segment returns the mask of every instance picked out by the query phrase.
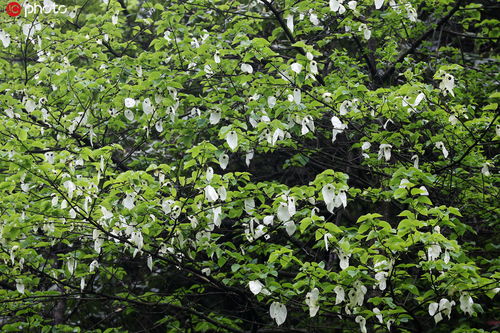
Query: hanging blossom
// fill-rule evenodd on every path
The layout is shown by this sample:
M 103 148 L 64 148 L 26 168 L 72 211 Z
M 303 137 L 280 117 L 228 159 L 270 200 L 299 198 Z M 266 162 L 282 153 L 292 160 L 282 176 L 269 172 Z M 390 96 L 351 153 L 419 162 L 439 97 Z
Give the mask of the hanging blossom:
M 439 303 L 434 302 L 429 304 L 428 311 L 430 316 L 434 317 L 435 322 L 436 324 L 442 320 L 443 318 L 443 314 L 447 316 L 449 320 L 451 316 L 452 307 L 456 304 L 454 300 L 450 302 L 447 298 L 442 298 Z
M 439 89 L 441 89 L 442 93 L 446 96 L 448 93 L 454 97 L 455 96 L 453 90 L 455 86 L 455 81 L 454 77 L 450 74 L 442 71 L 441 75 L 437 76 L 441 77 L 441 81 L 439 85 Z
M 391 153 L 392 145 L 388 144 L 380 144 L 379 148 L 378 157 L 379 160 L 383 158 L 385 158 L 386 161 L 389 161 L 391 157 Z
M 367 288 L 360 281 L 356 281 L 353 286 L 353 289 L 350 290 L 348 294 L 349 300 L 349 305 L 351 308 L 356 306 L 362 306 L 364 301 L 365 294 L 367 293 Z
M 471 315 L 474 313 L 473 306 L 474 302 L 471 296 L 467 293 L 462 293 L 460 297 L 460 309 L 466 314 Z
M 346 9 L 344 5 L 343 6 L 344 0 L 330 0 L 329 2 L 329 6 L 331 11 L 336 12 L 341 15 L 344 13 L 345 13 Z
M 366 324 L 366 319 L 364 317 L 360 316 L 356 316 L 355 321 L 357 323 L 359 323 L 360 327 L 360 332 L 363 333 L 367 333 Z
M 449 153 L 448 152 L 442 141 L 439 141 L 435 143 L 435 147 L 438 149 L 441 149 L 443 154 L 444 158 L 447 158 Z
M 345 300 L 345 292 L 343 287 L 339 285 L 334 288 L 334 293 L 335 291 L 336 295 L 335 305 L 337 305 L 341 303 Z
M 371 31 L 366 24 L 362 23 L 358 28 L 359 33 L 360 32 L 363 32 L 364 39 L 369 40 L 371 37 Z
M 277 302 L 273 302 L 270 307 L 270 314 L 271 318 L 275 320 L 277 325 L 279 326 L 285 322 L 287 315 L 287 310 L 285 305 L 281 303 Z
M 301 130 L 301 134 L 304 135 L 310 132 L 314 133 L 315 129 L 314 121 L 312 117 L 313 116 L 308 115 L 303 118 L 301 122 L 302 127 Z
M 319 306 L 318 302 L 319 296 L 319 289 L 315 288 L 308 293 L 307 292 L 305 302 L 307 306 L 308 304 L 310 316 L 311 317 L 317 316 L 316 315 L 319 310 Z
M 334 116 L 331 118 L 331 122 L 333 126 L 332 135 L 332 143 L 335 142 L 336 138 L 336 137 L 338 134 L 343 132 L 347 127 L 347 125 L 342 123 L 340 119 L 338 117 Z

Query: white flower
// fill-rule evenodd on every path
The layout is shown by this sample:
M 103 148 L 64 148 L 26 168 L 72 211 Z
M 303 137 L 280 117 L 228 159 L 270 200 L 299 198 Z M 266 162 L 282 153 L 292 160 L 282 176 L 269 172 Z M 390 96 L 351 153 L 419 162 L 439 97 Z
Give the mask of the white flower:
M 332 135 L 332 143 L 335 142 L 336 138 L 336 137 L 338 134 L 343 132 L 347 127 L 347 125 L 343 124 L 339 118 L 335 116 L 334 115 L 331 119 L 331 122 L 333 126 Z
M 293 17 L 292 15 L 288 15 L 286 18 L 286 24 L 291 33 L 295 32 L 294 31 L 294 22 Z
M 264 225 L 273 225 L 274 217 L 274 215 L 267 215 L 269 216 L 265 216 L 263 220 Z
M 277 216 L 280 221 L 285 222 L 289 220 L 291 218 L 289 213 L 288 204 L 284 202 L 281 202 L 279 208 L 278 206 Z
M 289 221 L 284 223 L 285 229 L 288 235 L 291 236 L 295 233 L 296 229 L 296 225 L 293 221 Z
M 68 197 L 70 200 L 73 196 L 73 192 L 76 190 L 76 186 L 72 181 L 68 180 L 64 182 L 63 185 L 67 190 L 68 192 Z
M 210 185 L 209 185 L 205 187 L 205 196 L 208 202 L 213 202 L 217 200 L 218 200 L 219 197 L 218 194 L 214 188 Z
M 214 172 L 212 167 L 208 167 L 206 173 L 206 178 L 208 182 L 211 182 L 212 178 L 213 178 Z
M 25 292 L 25 287 L 23 282 L 22 279 L 16 279 L 16 288 L 19 293 L 24 294 Z
M 247 152 L 245 156 L 245 162 L 247 166 L 248 168 L 250 164 L 250 163 L 254 156 L 254 151 L 252 150 L 248 152 Z
M 315 61 L 311 61 L 311 63 L 309 65 L 310 72 L 315 75 L 319 74 L 318 73 L 318 71 L 317 62 Z
M 360 316 L 356 316 L 355 321 L 357 323 L 359 323 L 360 327 L 360 329 L 361 333 L 367 333 L 366 324 L 366 319 L 364 317 Z
M 345 292 L 342 286 L 336 286 L 334 289 L 336 296 L 335 305 L 342 303 L 345 299 Z
M 125 208 L 129 209 L 133 209 L 135 206 L 134 202 L 135 196 L 131 194 L 127 194 L 125 198 L 123 199 L 122 203 Z
M 125 98 L 124 103 L 125 107 L 129 108 L 133 108 L 136 104 L 136 103 L 135 99 L 131 98 Z
M 375 8 L 378 9 L 379 9 L 383 6 L 384 0 L 374 0 L 375 4 Z
M 221 114 L 220 110 L 216 110 L 211 112 L 210 111 L 210 116 L 209 120 L 210 124 L 214 125 L 218 123 L 219 122 L 221 118 Z
M 436 148 L 441 149 L 443 154 L 444 158 L 447 158 L 448 156 L 448 152 L 444 145 L 445 144 L 441 141 L 439 141 L 435 143 Z
M 218 64 L 221 62 L 219 54 L 219 51 L 216 51 L 214 55 L 214 62 Z
M 454 78 L 451 74 L 447 73 L 442 74 L 442 79 L 439 85 L 439 87 L 445 96 L 449 93 L 453 96 L 454 96 L 454 94 L 453 90 L 455 85 Z
M 308 115 L 302 119 L 301 125 L 302 123 L 301 134 L 304 135 L 310 132 L 308 131 L 314 132 L 315 128 L 314 123 L 314 121 L 312 117 Z
M 258 295 L 262 290 L 264 286 L 261 282 L 257 280 L 254 280 L 249 282 L 249 286 L 250 290 L 254 295 Z
M 73 274 L 76 269 L 77 265 L 77 261 L 73 258 L 69 258 L 67 262 L 67 267 L 70 274 Z
M 338 250 L 338 254 L 340 261 L 340 268 L 343 270 L 349 267 L 349 261 L 351 254 L 346 253 L 341 250 Z
M 379 149 L 378 158 L 379 160 L 383 158 L 381 157 L 384 157 L 386 161 L 389 161 L 391 157 L 391 153 L 392 145 L 388 144 L 380 144 Z
M 366 24 L 362 23 L 357 30 L 361 32 L 362 30 L 365 39 L 368 40 L 370 39 L 371 35 L 371 31 Z
M 267 99 L 268 106 L 271 108 L 273 108 L 276 104 L 276 97 L 272 96 L 269 96 Z
M 413 22 L 416 22 L 417 20 L 417 13 L 415 9 L 414 9 L 410 3 L 406 3 L 405 5 L 407 12 L 408 19 Z
M 434 244 L 430 246 L 429 247 L 427 250 L 428 256 L 428 260 L 431 261 L 438 259 L 440 254 L 442 250 L 439 244 Z
M 301 102 L 301 90 L 297 88 L 295 90 L 294 88 L 293 95 L 293 100 L 296 104 L 300 104 Z
M 153 269 L 153 263 L 152 256 L 150 255 L 148 255 L 147 260 L 147 266 L 150 270 L 151 272 Z
M 469 294 L 465 293 L 463 293 L 460 297 L 460 308 L 465 314 L 472 315 L 474 312 L 472 305 L 473 307 L 474 302 L 472 298 Z
M 244 200 L 244 209 L 247 214 L 252 215 L 255 210 L 255 202 L 253 198 L 248 198 Z
M 343 5 L 344 0 L 330 0 L 329 3 L 330 10 L 334 12 L 338 12 L 338 14 L 343 15 L 341 14 L 345 13 L 346 9 Z
M 153 113 L 154 110 L 151 102 L 149 98 L 145 98 L 142 104 L 142 106 L 144 113 L 148 115 Z
M 99 267 L 99 264 L 97 260 L 93 260 L 89 266 L 89 270 L 91 274 L 92 273 L 96 270 L 95 269 Z
M 348 4 L 348 8 L 354 11 L 356 9 L 357 5 L 357 1 L 349 1 Z
M 279 326 L 285 322 L 287 315 L 287 310 L 285 305 L 278 302 L 273 302 L 270 307 L 270 314 L 271 318 L 275 320 L 278 326 Z
M 241 71 L 245 73 L 252 74 L 253 72 L 253 68 L 250 64 L 242 63 L 241 66 Z
M 380 290 L 385 290 L 386 288 L 386 281 L 388 274 L 388 272 L 384 271 L 380 271 L 375 274 L 375 278 L 378 282 L 378 286 Z
M 487 163 L 483 163 L 482 167 L 481 172 L 484 176 L 490 176 L 489 168 L 490 164 L 490 163 L 485 162 Z
M 371 143 L 369 142 L 363 142 L 361 149 L 364 151 L 369 149 L 371 147 Z
M 129 121 L 133 121 L 134 119 L 134 115 L 132 111 L 128 109 L 127 108 L 124 112 L 124 114 L 125 118 L 129 120 Z
M 231 150 L 233 150 L 234 151 L 238 145 L 238 136 L 236 132 L 234 131 L 229 131 L 226 136 L 226 141 Z
M 318 299 L 319 297 L 319 290 L 315 287 L 312 291 L 307 293 L 306 296 L 305 302 L 309 307 L 309 309 L 310 317 L 314 317 L 317 313 L 319 309 Z
M 311 23 L 316 26 L 319 25 L 319 20 L 316 14 L 312 12 L 311 11 L 309 19 Z
M 118 23 L 118 15 L 116 12 L 114 15 L 113 13 L 112 20 L 112 24 L 115 25 Z
M 380 309 L 379 309 L 376 307 L 372 310 L 374 314 L 375 312 L 376 317 L 379 321 L 380 324 L 383 324 L 383 317 L 381 313 Z
M 302 71 L 303 66 L 299 63 L 296 63 L 296 62 L 291 65 L 291 70 L 298 74 Z
M 229 156 L 226 154 L 221 154 L 219 157 L 219 162 L 220 166 L 224 171 L 228 165 L 229 161 Z
M 5 48 L 7 48 L 10 44 L 11 40 L 10 35 L 1 29 L 0 30 L 0 40 Z

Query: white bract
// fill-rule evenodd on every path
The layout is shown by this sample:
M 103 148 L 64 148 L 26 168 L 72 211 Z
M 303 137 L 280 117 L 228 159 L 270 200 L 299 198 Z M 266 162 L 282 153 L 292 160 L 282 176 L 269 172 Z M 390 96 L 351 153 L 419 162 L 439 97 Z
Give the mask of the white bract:
M 334 115 L 331 119 L 331 122 L 333 126 L 332 135 L 332 143 L 335 142 L 336 138 L 336 137 L 338 134 L 343 132 L 347 127 L 347 125 L 343 124 L 339 118 L 335 116 Z
M 367 333 L 366 324 L 366 319 L 364 317 L 360 316 L 356 316 L 355 321 L 357 323 L 359 323 L 360 327 L 360 329 L 361 333 Z
M 375 7 L 376 9 L 380 9 L 383 5 L 384 4 L 384 0 L 374 0 Z
M 471 315 L 474 313 L 473 306 L 474 302 L 471 296 L 467 293 L 463 293 L 460 297 L 460 309 L 466 314 Z
M 385 158 L 386 161 L 389 161 L 391 157 L 391 153 L 392 145 L 388 144 L 380 144 L 379 149 L 378 158 L 379 160 L 383 158 Z
M 253 72 L 253 68 L 250 64 L 244 63 L 242 63 L 241 66 L 241 71 L 245 73 L 252 74 Z
M 439 141 L 435 143 L 435 145 L 437 149 L 441 149 L 443 154 L 444 158 L 447 158 L 449 153 L 448 152 L 442 141 Z
M 208 202 L 212 202 L 216 201 L 219 197 L 218 194 L 214 188 L 210 185 L 209 185 L 205 187 L 205 198 L 206 198 Z
M 10 45 L 11 39 L 9 34 L 1 29 L 0 30 L 0 40 L 5 48 L 6 48 Z
M 250 290 L 254 295 L 258 295 L 262 290 L 264 286 L 261 282 L 257 280 L 254 280 L 249 282 L 249 286 Z
M 218 123 L 220 121 L 221 117 L 221 112 L 219 110 L 215 110 L 215 111 L 210 112 L 210 116 L 209 120 L 210 124 L 214 125 Z
M 342 14 L 345 13 L 346 9 L 343 4 L 344 0 L 330 0 L 329 3 L 330 10 L 334 12 L 338 12 L 338 14 Z
M 142 107 L 145 114 L 149 115 L 153 113 L 154 110 L 150 99 L 149 98 L 145 98 L 142 104 Z
M 279 326 L 285 322 L 287 315 L 287 310 L 285 305 L 278 302 L 273 302 L 270 307 L 270 314 L 271 318 L 275 320 L 277 325 Z
M 226 141 L 229 147 L 232 151 L 234 151 L 238 145 L 238 136 L 236 132 L 234 131 L 229 131 L 226 136 Z
M 314 317 L 317 313 L 319 309 L 318 298 L 319 300 L 319 291 L 316 287 L 314 289 L 307 293 L 306 296 L 305 302 L 309 307 L 309 309 L 310 317 Z
M 288 15 L 286 18 L 286 23 L 287 27 L 290 31 L 292 34 L 294 31 L 294 20 L 292 15 Z
M 439 85 L 439 87 L 445 96 L 449 93 L 450 95 L 454 96 L 454 92 L 453 91 L 455 84 L 455 80 L 454 78 L 451 74 L 447 73 L 443 73 L 441 77 L 441 81 Z
M 125 98 L 124 103 L 125 107 L 129 108 L 133 108 L 136 104 L 136 103 L 135 99 L 131 98 Z
M 267 99 L 268 106 L 271 108 L 273 108 L 276 104 L 276 97 L 272 96 L 269 96 Z
M 342 303 L 345 299 L 345 292 L 342 286 L 337 286 L 334 289 L 335 294 L 336 292 L 336 296 L 335 305 Z
M 221 154 L 219 157 L 219 162 L 220 166 L 224 171 L 227 167 L 229 162 L 229 156 L 226 154 Z
M 302 71 L 303 66 L 299 63 L 296 63 L 296 62 L 291 65 L 291 70 L 298 74 Z

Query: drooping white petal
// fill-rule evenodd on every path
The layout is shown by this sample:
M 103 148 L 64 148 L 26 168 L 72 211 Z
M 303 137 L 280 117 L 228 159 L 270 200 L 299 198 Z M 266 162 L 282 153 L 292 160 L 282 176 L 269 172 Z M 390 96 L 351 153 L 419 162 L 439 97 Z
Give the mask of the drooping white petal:
M 343 288 L 343 287 L 338 285 L 338 286 L 335 287 L 334 290 L 336 294 L 336 298 L 335 303 L 337 305 L 341 303 L 345 300 L 345 292 Z
M 253 73 L 253 69 L 252 65 L 246 63 L 242 63 L 241 66 L 241 71 L 245 73 L 251 74 Z
M 311 317 L 317 316 L 316 315 L 319 310 L 319 305 L 318 301 L 319 297 L 319 291 L 316 287 L 308 293 L 306 294 L 306 298 L 305 302 L 309 307 L 310 318 Z
M 293 63 L 291 66 L 291 70 L 298 74 L 302 71 L 303 66 L 299 63 Z
M 219 157 L 219 161 L 220 167 L 224 170 L 225 170 L 229 162 L 229 156 L 226 154 L 221 154 Z
M 287 315 L 287 310 L 285 305 L 278 302 L 273 302 L 270 307 L 270 314 L 271 318 L 275 320 L 277 325 L 279 326 L 285 322 Z
M 210 185 L 209 185 L 205 187 L 205 196 L 208 202 L 212 202 L 216 201 L 219 197 L 218 194 L 214 188 Z
M 250 290 L 254 295 L 258 295 L 260 293 L 264 286 L 261 282 L 257 280 L 254 280 L 249 282 L 249 286 Z
M 255 210 L 255 200 L 252 198 L 248 198 L 244 200 L 244 209 L 247 214 L 252 215 Z
M 229 131 L 226 136 L 226 141 L 231 150 L 233 150 L 234 151 L 238 145 L 238 136 L 236 132 L 234 131 Z
M 383 6 L 384 0 L 375 0 L 374 3 L 375 3 L 375 7 L 376 9 L 380 9 Z
M 288 15 L 286 18 L 286 24 L 291 33 L 295 32 L 294 31 L 294 22 L 293 15 Z
M 218 123 L 219 122 L 221 118 L 221 114 L 220 110 L 216 110 L 211 112 L 210 111 L 210 116 L 209 120 L 210 124 L 214 125 Z
M 279 208 L 278 206 L 277 216 L 280 221 L 285 222 L 289 220 L 290 218 L 290 216 L 287 203 L 283 202 L 281 202 Z
M 289 221 L 284 223 L 285 229 L 288 235 L 291 236 L 295 233 L 296 229 L 296 225 L 293 221 Z
M 134 199 L 136 198 L 132 195 L 130 194 L 126 194 L 128 195 L 123 199 L 122 203 L 125 208 L 129 209 L 133 209 L 135 206 Z
M 269 96 L 267 99 L 268 106 L 271 108 L 273 108 L 276 104 L 276 97 L 272 96 Z
M 135 99 L 131 98 L 125 98 L 124 103 L 125 107 L 129 108 L 133 108 L 136 104 L 136 103 Z

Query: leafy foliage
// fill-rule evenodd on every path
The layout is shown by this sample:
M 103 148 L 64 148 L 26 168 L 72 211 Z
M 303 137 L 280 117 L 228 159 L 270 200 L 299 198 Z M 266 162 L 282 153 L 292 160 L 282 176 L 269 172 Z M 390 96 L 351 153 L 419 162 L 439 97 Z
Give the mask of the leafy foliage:
M 0 242 L 0 323 L 3 331 L 120 332 L 126 331 L 259 332 L 267 331 L 480 332 L 492 329 L 498 314 L 498 187 L 498 142 L 500 138 L 498 111 L 498 4 L 492 1 L 365 0 L 361 1 L 212 1 L 206 0 L 164 1 L 109 0 L 66 3 L 67 13 L 36 13 L 11 17 L 2 12 L 0 36 Z

